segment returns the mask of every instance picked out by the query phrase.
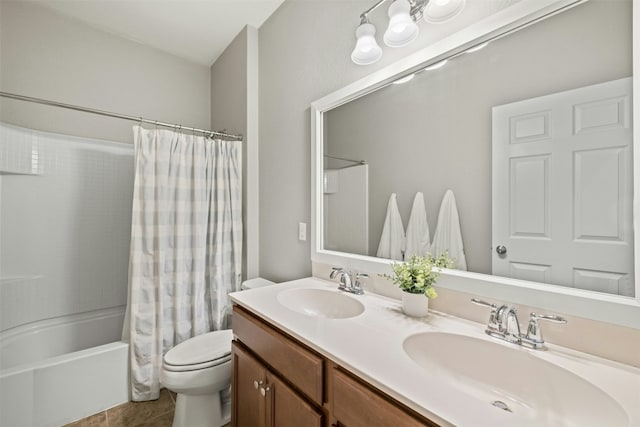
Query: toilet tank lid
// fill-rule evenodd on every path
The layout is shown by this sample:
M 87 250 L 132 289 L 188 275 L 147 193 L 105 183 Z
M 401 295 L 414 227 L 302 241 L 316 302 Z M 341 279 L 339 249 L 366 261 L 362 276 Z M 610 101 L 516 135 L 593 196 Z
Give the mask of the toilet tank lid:
M 242 282 L 242 289 L 253 289 L 262 287 L 275 284 L 275 282 L 270 281 L 266 279 L 260 277 L 256 277 L 258 278 L 249 279 Z
M 199 364 L 215 360 L 230 354 L 231 350 L 231 343 L 233 338 L 233 334 L 231 330 L 220 330 L 199 335 L 188 339 L 175 346 L 166 353 L 164 357 L 164 362 L 171 365 L 181 366 Z

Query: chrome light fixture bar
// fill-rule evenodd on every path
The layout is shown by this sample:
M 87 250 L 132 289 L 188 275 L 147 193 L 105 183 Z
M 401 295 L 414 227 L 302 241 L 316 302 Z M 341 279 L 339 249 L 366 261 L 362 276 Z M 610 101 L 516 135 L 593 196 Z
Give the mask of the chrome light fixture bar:
M 383 37 L 384 43 L 390 47 L 399 47 L 404 46 L 416 39 L 419 33 L 419 28 L 416 22 L 421 19 L 434 24 L 444 23 L 456 17 L 465 7 L 466 0 L 391 0 L 392 2 L 388 10 L 389 23 Z M 375 40 L 376 29 L 367 16 L 388 0 L 380 0 L 360 15 L 360 24 L 356 30 L 356 45 L 351 55 L 352 61 L 359 65 L 367 65 L 377 62 L 382 56 L 382 50 Z

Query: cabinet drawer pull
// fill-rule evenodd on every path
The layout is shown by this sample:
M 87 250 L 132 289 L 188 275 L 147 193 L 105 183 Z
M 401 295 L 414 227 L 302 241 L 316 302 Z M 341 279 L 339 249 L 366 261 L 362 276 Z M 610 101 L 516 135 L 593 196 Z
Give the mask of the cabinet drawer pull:
M 268 392 L 270 391 L 270 387 L 268 386 L 266 387 L 264 387 L 260 389 L 260 392 L 263 397 L 265 397 Z
M 259 380 L 254 380 L 253 384 L 255 389 L 257 390 L 259 387 L 259 386 L 263 384 L 263 381 L 262 380 L 258 381 Z

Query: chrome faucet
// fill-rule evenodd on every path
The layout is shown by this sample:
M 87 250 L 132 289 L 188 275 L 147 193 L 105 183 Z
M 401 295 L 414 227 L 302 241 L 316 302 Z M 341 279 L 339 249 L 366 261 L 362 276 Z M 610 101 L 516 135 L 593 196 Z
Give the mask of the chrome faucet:
M 353 273 L 349 270 L 341 268 L 335 268 L 335 266 L 330 274 L 330 279 L 340 278 L 340 284 L 338 289 L 355 294 L 360 295 L 364 294 L 361 284 L 360 279 L 368 278 L 369 276 L 363 273 L 355 273 L 355 280 L 352 279 Z
M 521 339 L 521 336 L 519 324 L 517 316 L 517 311 L 515 307 L 503 305 L 497 310 L 497 318 L 499 325 L 499 329 L 502 334 L 502 339 L 514 343 L 520 343 Z
M 544 350 L 546 349 L 539 326 L 538 320 L 546 320 L 557 323 L 567 323 L 566 319 L 553 315 L 542 315 L 531 312 L 529 323 L 526 334 L 521 334 L 516 308 L 511 306 L 505 305 L 498 306 L 475 298 L 470 300 L 475 304 L 491 308 L 491 312 L 485 333 L 493 337 L 530 348 Z

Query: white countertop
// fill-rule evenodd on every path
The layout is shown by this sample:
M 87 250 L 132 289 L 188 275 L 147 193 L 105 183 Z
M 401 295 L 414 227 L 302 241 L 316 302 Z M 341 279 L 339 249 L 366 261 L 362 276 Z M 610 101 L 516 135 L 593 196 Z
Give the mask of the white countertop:
M 361 315 L 344 319 L 331 319 L 308 316 L 289 309 L 278 301 L 277 296 L 282 290 L 300 288 L 317 288 L 339 293 L 336 283 L 316 278 L 306 278 L 271 286 L 229 294 L 232 301 L 269 322 L 419 413 L 443 426 L 477 427 L 482 426 L 534 426 L 531 420 L 498 409 L 456 385 L 456 379 L 431 374 L 413 361 L 403 350 L 403 341 L 411 335 L 422 332 L 444 332 L 465 335 L 507 346 L 550 362 L 576 374 L 608 394 L 622 406 L 629 419 L 629 426 L 640 426 L 640 369 L 550 344 L 548 351 L 531 350 L 488 337 L 483 331 L 487 326 L 430 310 L 425 318 L 419 319 L 408 317 L 402 313 L 400 301 L 372 294 L 359 295 L 343 294 L 360 301 L 366 308 Z M 523 368 L 522 381 L 537 381 L 536 372 L 526 372 Z

